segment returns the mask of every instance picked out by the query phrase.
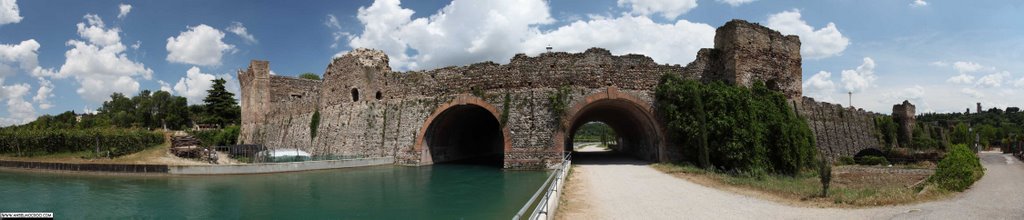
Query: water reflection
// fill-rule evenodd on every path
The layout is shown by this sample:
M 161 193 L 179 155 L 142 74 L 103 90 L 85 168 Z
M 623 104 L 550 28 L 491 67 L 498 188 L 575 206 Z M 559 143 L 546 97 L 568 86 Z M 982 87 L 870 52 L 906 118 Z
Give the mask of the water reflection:
M 77 218 L 232 218 L 386 218 L 483 219 L 506 218 L 514 214 L 544 180 L 547 172 L 506 171 L 486 166 L 442 164 L 432 166 L 416 167 L 384 166 L 363 168 L 257 175 L 161 177 L 105 176 L 0 171 L 0 211 L 53 211 L 58 217 Z

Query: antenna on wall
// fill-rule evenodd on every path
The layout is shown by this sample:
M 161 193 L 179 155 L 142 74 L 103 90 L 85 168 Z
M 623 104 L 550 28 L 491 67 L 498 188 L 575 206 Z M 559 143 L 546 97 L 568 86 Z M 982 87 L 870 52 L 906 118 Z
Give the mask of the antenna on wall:
M 848 91 L 849 99 L 849 107 L 853 108 L 852 101 L 852 91 Z

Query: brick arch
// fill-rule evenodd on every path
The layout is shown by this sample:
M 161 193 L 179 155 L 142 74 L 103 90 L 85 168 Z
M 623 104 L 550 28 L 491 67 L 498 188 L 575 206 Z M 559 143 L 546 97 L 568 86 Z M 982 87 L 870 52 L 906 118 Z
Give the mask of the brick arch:
M 640 115 L 630 115 L 639 118 L 644 121 L 638 123 L 648 126 L 647 130 L 654 133 L 649 135 L 654 138 L 653 142 L 656 146 L 656 153 L 655 157 L 660 161 L 668 161 L 666 148 L 667 142 L 666 142 L 664 129 L 655 116 L 654 109 L 650 103 L 630 94 L 622 92 L 616 87 L 612 86 L 603 91 L 592 93 L 575 102 L 573 106 L 567 110 L 561 119 L 559 126 L 554 133 L 553 138 L 554 145 L 551 150 L 557 152 L 564 152 L 565 141 L 568 140 L 567 133 L 572 132 L 574 125 L 583 114 L 596 104 L 605 103 L 611 101 L 625 104 L 621 107 L 634 108 Z
M 495 120 L 500 122 L 501 112 L 494 106 L 482 99 L 473 95 L 463 93 L 456 96 L 452 101 L 440 105 L 434 109 L 430 116 L 428 116 L 417 133 L 417 134 L 414 146 L 414 151 L 419 153 L 420 163 L 418 164 L 433 163 L 429 153 L 424 147 L 425 145 L 426 133 L 436 118 L 446 111 L 452 108 L 461 106 L 470 105 L 483 108 L 493 116 Z M 501 126 L 503 140 L 502 147 L 505 155 L 511 150 L 511 134 L 508 126 Z

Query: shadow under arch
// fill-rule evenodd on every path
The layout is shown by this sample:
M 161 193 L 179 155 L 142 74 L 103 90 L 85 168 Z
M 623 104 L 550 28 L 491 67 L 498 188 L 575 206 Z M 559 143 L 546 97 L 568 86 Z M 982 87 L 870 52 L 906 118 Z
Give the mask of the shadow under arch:
M 616 150 L 650 162 L 663 162 L 668 161 L 666 149 L 666 142 L 664 132 L 654 115 L 654 111 L 650 104 L 632 95 L 618 91 L 618 87 L 610 87 L 606 90 L 588 95 L 568 110 L 561 120 L 561 127 L 557 128 L 554 137 L 555 151 L 568 152 L 573 150 L 573 135 L 579 127 L 588 122 L 601 122 L 612 128 L 619 137 Z
M 511 143 L 509 129 L 499 124 L 500 113 L 497 108 L 478 97 L 467 94 L 459 94 L 452 101 L 438 106 L 426 120 L 418 133 L 414 147 L 415 151 L 420 153 L 420 165 L 450 162 L 463 162 L 467 161 L 491 165 L 504 166 L 504 155 L 511 147 Z

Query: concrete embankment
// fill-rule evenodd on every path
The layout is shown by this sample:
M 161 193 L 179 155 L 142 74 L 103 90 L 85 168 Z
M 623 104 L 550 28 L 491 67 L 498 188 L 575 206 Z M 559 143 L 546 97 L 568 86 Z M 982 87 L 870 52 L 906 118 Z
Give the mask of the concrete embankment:
M 279 163 L 240 164 L 236 165 L 171 165 L 149 164 L 103 164 L 36 162 L 28 161 L 0 161 L 0 168 L 7 168 L 65 172 L 123 173 L 128 174 L 159 174 L 182 175 L 207 175 L 271 173 L 346 168 L 393 164 L 395 159 L 388 157 L 371 158 L 336 160 Z

